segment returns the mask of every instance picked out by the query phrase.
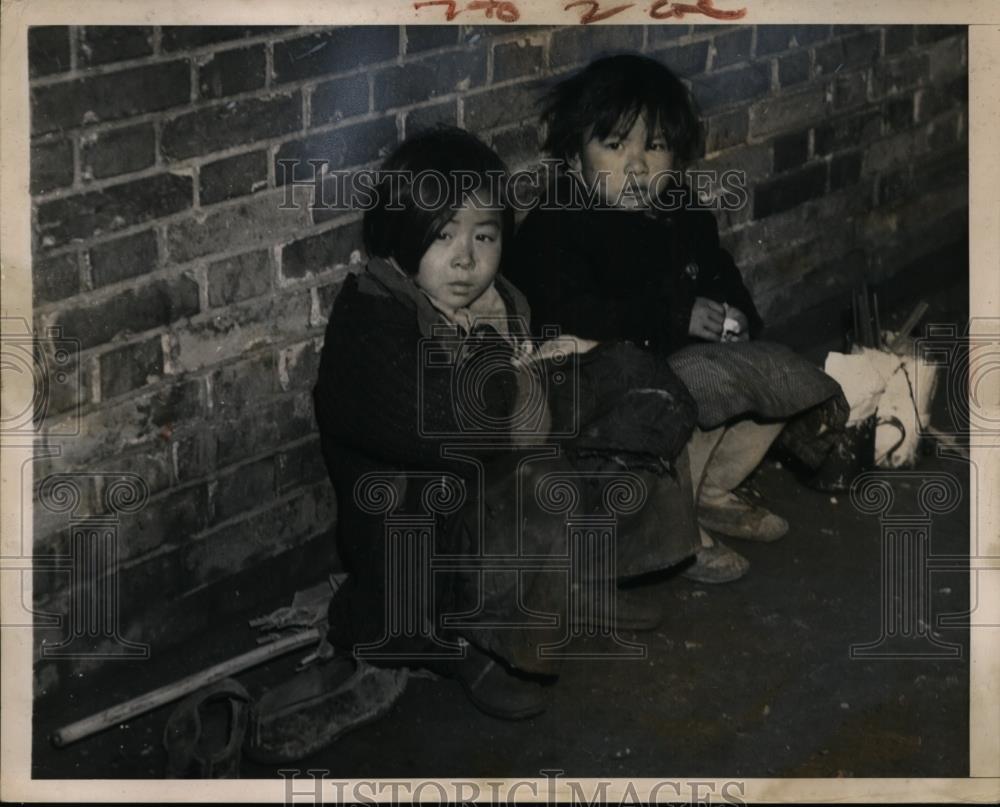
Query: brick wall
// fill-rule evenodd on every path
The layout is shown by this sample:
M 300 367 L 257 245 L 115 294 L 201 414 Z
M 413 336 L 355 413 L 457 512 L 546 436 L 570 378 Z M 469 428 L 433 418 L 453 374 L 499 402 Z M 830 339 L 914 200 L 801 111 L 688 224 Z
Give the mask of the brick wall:
M 332 295 L 360 241 L 357 214 L 279 206 L 285 195 L 277 159 L 325 159 L 334 168 L 373 166 L 406 134 L 439 121 L 462 125 L 484 136 L 514 168 L 528 165 L 539 157 L 534 99 L 544 82 L 606 50 L 634 49 L 662 59 L 692 84 L 708 125 L 704 167 L 745 169 L 751 182 L 750 206 L 720 217 L 723 233 L 768 319 L 778 323 L 842 293 L 863 274 L 875 280 L 892 276 L 941 245 L 961 241 L 966 227 L 966 42 L 964 28 L 848 26 L 723 27 L 675 25 L 658 27 L 375 27 L 324 29 L 270 28 L 34 28 L 29 32 L 35 328 L 57 327 L 79 342 L 79 412 L 70 385 L 52 385 L 40 443 L 60 453 L 36 461 L 36 483 L 52 472 L 84 471 L 77 514 L 100 513 L 114 473 L 141 474 L 151 496 L 142 512 L 121 519 L 121 610 L 124 635 L 147 642 L 181 639 L 232 598 L 207 598 L 237 572 L 284 568 L 289 575 L 320 574 L 331 555 L 330 529 L 337 509 L 319 457 L 309 395 Z M 35 519 L 36 552 L 66 552 L 67 516 L 37 507 Z M 66 578 L 39 574 L 35 599 L 43 609 L 66 610 Z M 275 576 L 268 587 L 243 592 L 243 606 L 274 590 Z

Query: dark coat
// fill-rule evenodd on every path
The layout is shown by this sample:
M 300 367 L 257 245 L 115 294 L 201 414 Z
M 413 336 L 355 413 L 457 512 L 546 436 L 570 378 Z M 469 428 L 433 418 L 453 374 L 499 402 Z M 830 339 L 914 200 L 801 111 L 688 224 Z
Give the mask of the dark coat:
M 665 355 L 696 340 L 687 335 L 694 298 L 701 296 L 735 306 L 749 317 L 751 337 L 756 337 L 764 325 L 731 255 L 720 246 L 717 224 L 712 214 L 705 210 L 683 210 L 654 217 L 641 212 L 616 210 L 548 208 L 541 206 L 531 211 L 518 231 L 507 276 L 530 300 L 536 330 L 547 325 L 558 325 L 562 332 L 596 340 L 623 339 Z
M 449 473 L 464 486 L 469 507 L 436 516 L 435 552 L 472 557 L 477 540 L 508 553 L 520 550 L 534 557 L 567 556 L 565 517 L 529 497 L 518 507 L 518 472 L 526 491 L 547 473 L 578 475 L 564 454 L 529 463 L 515 451 L 508 427 L 520 392 L 513 373 L 499 372 L 481 376 L 475 391 L 481 420 L 496 424 L 481 466 L 454 457 L 466 434 L 456 404 L 456 366 L 429 360 L 427 349 L 442 344 L 435 334 L 443 319 L 412 283 L 384 261 L 373 260 L 362 274 L 347 278 L 330 314 L 314 397 L 322 449 L 338 501 L 337 545 L 339 557 L 350 574 L 330 605 L 331 640 L 341 648 L 381 639 L 393 597 L 386 590 L 386 537 L 388 511 L 370 505 L 397 500 L 392 516 L 427 515 L 427 489 Z M 694 426 L 694 404 L 665 362 L 626 345 L 607 345 L 582 358 L 579 384 L 568 385 L 575 362 L 551 362 L 551 374 L 564 377 L 561 394 L 550 394 L 553 419 L 562 425 L 579 417 L 579 433 L 566 439 L 588 455 L 587 470 L 600 469 L 604 461 L 621 476 L 618 454 L 628 457 L 642 450 L 672 462 Z M 625 517 L 618 574 L 636 574 L 667 567 L 692 553 L 695 534 L 686 468 L 680 473 L 636 471 L 649 493 L 647 507 Z M 535 648 L 547 632 L 534 630 L 475 631 L 462 634 L 524 668 L 539 668 Z M 437 574 L 434 581 L 436 603 L 444 607 L 478 601 L 467 574 Z M 541 613 L 565 608 L 565 599 L 544 575 L 521 591 L 523 603 Z M 486 575 L 482 599 L 487 609 L 515 601 L 506 587 L 516 576 Z M 501 277 L 496 283 L 510 314 L 530 327 L 525 297 Z M 425 653 L 427 644 L 419 636 L 393 640 L 393 652 L 404 655 Z M 368 503 L 359 488 L 372 473 L 391 481 Z M 510 351 L 505 340 L 489 339 L 477 347 L 474 336 L 462 343 L 477 350 Z M 585 484 L 584 506 L 607 501 L 602 487 Z M 509 366 L 509 356 L 499 355 L 485 359 Z M 483 440 L 474 436 L 467 444 L 480 447 Z M 642 422 L 656 425 L 636 434 Z

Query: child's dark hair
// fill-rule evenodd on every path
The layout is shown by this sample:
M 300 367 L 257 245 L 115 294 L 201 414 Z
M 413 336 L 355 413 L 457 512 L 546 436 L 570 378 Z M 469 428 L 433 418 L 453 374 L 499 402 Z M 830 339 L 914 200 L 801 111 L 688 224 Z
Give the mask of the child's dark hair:
M 472 192 L 484 193 L 490 204 L 501 208 L 502 244 L 510 245 L 514 229 L 514 214 L 505 197 L 508 171 L 503 161 L 493 150 L 472 134 L 459 128 L 441 126 L 408 138 L 386 159 L 380 169 L 380 179 L 374 190 L 376 197 L 375 205 L 365 212 L 363 223 L 364 244 L 369 255 L 395 259 L 407 274 L 416 275 L 422 257 L 441 229 Z M 419 178 L 433 172 L 444 180 L 422 183 Z
M 554 157 L 567 161 L 579 154 L 589 129 L 593 138 L 604 139 L 613 133 L 629 131 L 639 114 L 644 114 L 650 128 L 658 125 L 675 157 L 682 161 L 696 156 L 701 137 L 701 128 L 690 93 L 681 81 L 666 66 L 651 58 L 636 54 L 620 54 L 597 59 L 582 70 L 555 85 L 545 96 L 542 118 L 548 130 L 543 148 Z

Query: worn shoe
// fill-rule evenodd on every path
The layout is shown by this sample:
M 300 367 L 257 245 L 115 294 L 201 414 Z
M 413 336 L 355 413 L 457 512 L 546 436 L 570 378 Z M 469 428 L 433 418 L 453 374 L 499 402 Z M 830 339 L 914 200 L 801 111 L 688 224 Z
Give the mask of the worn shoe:
M 481 711 L 493 717 L 508 720 L 519 720 L 526 719 L 541 713 L 546 705 L 543 691 L 540 683 L 510 671 L 502 664 L 470 643 L 467 647 L 467 657 L 455 666 L 453 676 L 458 680 L 472 703 Z
M 634 592 L 625 590 L 616 590 L 614 602 L 614 619 L 612 620 L 610 603 L 604 603 L 591 597 L 584 600 L 579 615 L 572 615 L 570 624 L 603 630 L 613 629 L 639 631 L 652 630 L 659 626 L 663 618 L 662 608 L 656 603 L 647 600 Z
M 698 523 L 703 527 L 726 536 L 761 542 L 770 542 L 778 540 L 787 533 L 789 526 L 786 520 L 747 498 L 734 493 L 730 493 L 718 499 L 707 499 L 703 497 L 699 503 L 698 512 Z
M 717 584 L 731 582 L 743 577 L 749 569 L 749 561 L 743 556 L 717 541 L 712 546 L 701 546 L 695 555 L 695 563 L 682 572 L 682 576 L 705 584 Z
M 233 679 L 225 679 L 198 690 L 180 703 L 171 714 L 165 726 L 163 742 L 167 755 L 167 778 L 239 778 L 242 746 L 247 725 L 250 698 L 243 686 Z
M 320 750 L 348 731 L 377 719 L 388 711 L 405 690 L 407 670 L 374 667 L 348 656 L 336 656 L 332 660 L 309 667 L 277 687 L 268 691 L 253 707 L 245 751 L 247 756 L 256 761 L 269 763 L 296 761 Z

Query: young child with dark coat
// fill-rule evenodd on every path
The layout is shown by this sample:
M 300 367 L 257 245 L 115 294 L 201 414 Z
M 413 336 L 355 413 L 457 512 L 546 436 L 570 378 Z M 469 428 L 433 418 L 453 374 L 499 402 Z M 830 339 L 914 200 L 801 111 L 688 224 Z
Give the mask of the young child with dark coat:
M 713 538 L 705 530 L 754 541 L 774 541 L 786 534 L 788 522 L 737 490 L 762 459 L 788 419 L 840 393 L 837 384 L 785 347 L 757 341 L 763 323 L 732 256 L 722 247 L 713 213 L 690 204 L 678 170 L 697 148 L 700 127 L 690 95 L 680 80 L 656 60 L 629 54 L 603 58 L 556 85 L 547 96 L 542 119 L 547 128 L 545 151 L 558 161 L 555 181 L 519 228 L 509 275 L 530 300 L 535 328 L 554 325 L 580 337 L 600 342 L 625 340 L 666 358 L 693 394 L 699 409 L 699 423 L 687 447 L 702 543 L 695 562 L 684 574 L 702 582 L 724 582 L 742 577 L 750 565 L 742 556 Z
M 555 674 L 552 658 L 540 649 L 558 646 L 569 620 L 606 630 L 649 629 L 659 623 L 660 609 L 613 587 L 617 580 L 666 568 L 691 558 L 698 543 L 684 447 L 694 426 L 695 403 L 665 361 L 625 344 L 532 340 L 528 302 L 500 270 L 510 252 L 514 218 L 504 196 L 506 169 L 497 154 L 467 132 L 446 127 L 409 138 L 384 163 L 374 206 L 365 213 L 363 229 L 369 260 L 362 272 L 347 277 L 330 313 L 314 396 L 323 453 L 338 499 L 337 549 L 349 576 L 335 595 L 329 611 L 330 641 L 340 651 L 428 667 L 458 680 L 479 710 L 507 719 L 527 718 L 545 707 L 540 676 Z M 568 557 L 567 490 L 553 488 L 548 507 L 538 500 L 539 485 L 555 477 L 577 482 L 582 517 L 608 502 L 622 511 L 622 533 L 608 577 L 614 597 L 587 604 L 587 592 L 570 595 L 558 576 L 533 569 L 547 558 Z M 513 574 L 490 567 L 487 549 L 506 558 L 527 557 L 530 568 Z M 412 564 L 400 572 L 399 551 L 409 558 L 445 558 L 451 565 L 432 574 Z M 624 498 L 612 486 L 625 480 L 650 493 L 648 503 Z M 407 611 L 407 598 L 417 589 L 423 613 Z M 569 385 L 576 359 L 580 385 Z M 580 429 L 563 428 L 573 417 L 580 417 Z M 558 615 L 557 625 L 538 618 L 541 614 Z M 552 451 L 554 432 L 567 438 Z

